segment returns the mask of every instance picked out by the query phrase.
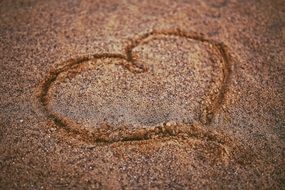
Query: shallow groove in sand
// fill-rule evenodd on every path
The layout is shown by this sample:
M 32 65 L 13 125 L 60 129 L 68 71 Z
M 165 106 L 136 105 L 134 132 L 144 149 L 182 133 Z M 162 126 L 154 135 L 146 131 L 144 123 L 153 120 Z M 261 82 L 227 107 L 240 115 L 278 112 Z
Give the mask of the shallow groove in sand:
M 172 36 L 190 39 L 197 41 L 204 42 L 209 44 L 217 49 L 223 61 L 221 66 L 222 70 L 222 83 L 215 89 L 207 89 L 208 92 L 207 99 L 202 105 L 202 110 L 200 118 L 196 123 L 206 126 L 210 124 L 215 113 L 223 103 L 231 71 L 230 58 L 226 46 L 222 43 L 204 38 L 203 35 L 193 32 L 185 32 L 177 29 L 175 30 L 154 30 L 142 35 L 137 38 L 131 39 L 125 49 L 125 54 L 102 53 L 79 57 L 68 60 L 50 71 L 47 77 L 43 81 L 40 86 L 38 98 L 43 111 L 49 119 L 53 121 L 60 129 L 64 129 L 68 136 L 76 137 L 86 142 L 94 143 L 99 142 L 107 142 L 143 140 L 158 137 L 183 135 L 187 137 L 201 137 L 201 134 L 197 135 L 194 135 L 193 130 L 193 124 L 187 126 L 184 124 L 165 124 L 150 128 L 145 128 L 130 130 L 126 127 L 115 128 L 110 126 L 104 126 L 91 132 L 90 131 L 80 127 L 68 118 L 64 118 L 52 110 L 48 107 L 50 100 L 48 93 L 51 87 L 58 78 L 60 74 L 69 70 L 78 68 L 81 65 L 89 61 L 101 59 L 119 59 L 127 62 L 121 65 L 132 73 L 138 73 L 147 72 L 148 68 L 144 65 L 138 64 L 133 55 L 133 49 L 138 46 L 146 43 L 160 36 Z M 206 131 L 202 130 L 203 136 L 209 135 Z M 214 91 L 218 89 L 218 93 Z M 213 141 L 218 141 L 217 139 Z

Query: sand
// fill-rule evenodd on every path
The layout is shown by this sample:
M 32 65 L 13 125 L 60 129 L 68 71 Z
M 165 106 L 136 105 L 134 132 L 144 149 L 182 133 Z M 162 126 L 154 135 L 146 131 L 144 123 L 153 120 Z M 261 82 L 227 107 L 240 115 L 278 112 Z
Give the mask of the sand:
M 285 189 L 285 83 L 284 42 L 285 36 L 284 19 L 285 1 L 242 1 L 228 0 L 206 1 L 72 1 L 15 1 L 0 1 L 0 55 L 1 59 L 0 118 L 0 189 L 205 189 Z

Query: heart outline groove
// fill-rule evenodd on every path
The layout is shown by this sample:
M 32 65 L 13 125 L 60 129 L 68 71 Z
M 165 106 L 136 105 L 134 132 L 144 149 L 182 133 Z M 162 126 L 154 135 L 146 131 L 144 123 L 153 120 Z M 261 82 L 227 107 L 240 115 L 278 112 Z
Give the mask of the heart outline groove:
M 60 130 L 64 130 L 68 135 L 90 143 L 110 143 L 120 141 L 133 141 L 150 139 L 155 137 L 176 136 L 200 136 L 201 130 L 203 134 L 203 138 L 209 139 L 214 138 L 212 134 L 206 132 L 203 128 L 210 125 L 215 114 L 223 102 L 231 72 L 231 63 L 230 56 L 227 51 L 227 47 L 223 43 L 208 39 L 201 34 L 194 32 L 186 32 L 179 29 L 173 30 L 153 30 L 143 34 L 136 38 L 130 40 L 125 48 L 125 54 L 113 53 L 101 53 L 77 57 L 70 59 L 59 65 L 55 68 L 50 70 L 49 75 L 41 82 L 37 95 L 41 109 L 48 119 L 52 121 Z M 164 123 L 161 125 L 149 128 L 139 128 L 130 130 L 126 127 L 115 128 L 109 125 L 101 126 L 93 131 L 81 128 L 74 122 L 61 116 L 48 107 L 49 103 L 49 99 L 48 94 L 51 87 L 58 78 L 61 73 L 66 72 L 71 69 L 75 69 L 87 62 L 102 59 L 116 59 L 123 60 L 127 63 L 122 63 L 122 66 L 133 73 L 141 73 L 149 71 L 146 66 L 139 64 L 133 54 L 133 49 L 140 45 L 152 40 L 158 35 L 184 38 L 206 43 L 214 47 L 219 53 L 223 61 L 221 62 L 222 74 L 222 81 L 217 91 L 208 88 L 207 99 L 201 106 L 202 108 L 199 120 L 191 124 L 175 123 Z M 214 137 L 215 141 L 219 141 L 219 138 Z M 196 126 L 204 126 L 201 128 Z

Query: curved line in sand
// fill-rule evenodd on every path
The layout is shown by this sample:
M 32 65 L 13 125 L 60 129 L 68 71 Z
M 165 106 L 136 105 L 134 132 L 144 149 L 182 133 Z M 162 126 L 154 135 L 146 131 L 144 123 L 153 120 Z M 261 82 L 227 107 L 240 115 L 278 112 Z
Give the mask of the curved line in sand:
M 131 64 L 121 64 L 128 70 L 135 73 L 146 72 L 148 68 L 138 64 L 135 60 L 132 53 L 133 49 L 141 44 L 145 43 L 152 38 L 160 35 L 181 37 L 208 43 L 215 47 L 219 52 L 223 60 L 222 67 L 223 76 L 222 82 L 219 88 L 218 94 L 212 95 L 210 92 L 207 96 L 210 102 L 202 106 L 202 113 L 199 121 L 196 122 L 206 125 L 210 124 L 214 115 L 224 101 L 225 92 L 226 92 L 230 74 L 231 72 L 230 57 L 224 44 L 204 38 L 203 35 L 193 32 L 185 32 L 177 29 L 175 30 L 154 30 L 142 35 L 137 38 L 131 39 L 125 49 L 125 54 L 102 53 L 78 57 L 74 59 L 70 59 L 49 72 L 49 74 L 40 86 L 40 91 L 38 97 L 43 111 L 49 119 L 53 121 L 58 127 L 65 130 L 70 136 L 77 137 L 84 141 L 93 143 L 96 142 L 107 142 L 107 143 L 119 141 L 126 141 L 143 140 L 158 136 L 176 136 L 180 134 L 191 136 L 193 135 L 193 125 L 186 127 L 176 127 L 179 125 L 167 125 L 159 126 L 148 129 L 140 129 L 130 130 L 122 128 L 114 129 L 110 130 L 110 126 L 108 126 L 104 129 L 97 129 L 92 132 L 77 126 L 71 121 L 58 115 L 48 108 L 49 101 L 48 94 L 50 88 L 57 79 L 60 74 L 69 70 L 70 69 L 74 69 L 85 62 L 92 60 L 112 58 L 124 60 Z M 212 89 L 208 90 L 212 92 Z M 109 138 L 111 134 L 112 138 Z

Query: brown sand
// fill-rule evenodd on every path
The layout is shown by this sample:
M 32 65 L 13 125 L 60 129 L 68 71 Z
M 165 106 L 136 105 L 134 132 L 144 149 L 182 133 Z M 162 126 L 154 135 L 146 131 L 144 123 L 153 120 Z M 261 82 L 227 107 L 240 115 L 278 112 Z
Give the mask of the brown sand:
M 285 30 L 284 25 L 285 1 L 243 1 L 227 0 L 207 1 L 81 1 L 27 1 L 0 1 L 0 54 L 1 60 L 0 119 L 0 189 L 158 189 L 199 189 L 204 188 L 219 189 L 223 188 L 240 189 L 285 189 L 285 77 L 284 48 Z

